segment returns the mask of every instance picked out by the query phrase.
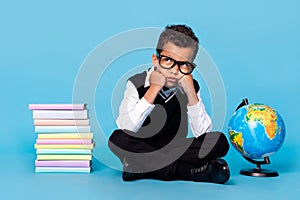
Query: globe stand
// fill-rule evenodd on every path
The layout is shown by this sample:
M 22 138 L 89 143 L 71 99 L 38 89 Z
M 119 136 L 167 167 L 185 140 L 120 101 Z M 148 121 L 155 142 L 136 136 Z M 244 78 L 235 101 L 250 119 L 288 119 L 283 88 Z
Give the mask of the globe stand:
M 264 157 L 264 161 L 257 161 L 249 158 L 245 156 L 243 156 L 246 160 L 254 164 L 256 164 L 257 167 L 253 169 L 244 169 L 240 170 L 240 174 L 243 175 L 249 176 L 262 177 L 275 177 L 280 175 L 276 172 L 277 171 L 265 169 L 261 169 L 261 165 L 264 164 L 270 164 L 270 162 L 269 157 Z

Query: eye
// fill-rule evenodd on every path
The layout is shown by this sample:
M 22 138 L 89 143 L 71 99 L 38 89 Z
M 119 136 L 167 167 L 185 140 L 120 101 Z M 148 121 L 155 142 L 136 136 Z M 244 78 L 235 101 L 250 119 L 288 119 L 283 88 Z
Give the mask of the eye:
M 183 63 L 181 66 L 181 67 L 186 68 L 193 68 L 191 64 L 189 63 Z
M 167 63 L 170 63 L 174 61 L 172 59 L 167 57 L 163 57 L 163 61 Z

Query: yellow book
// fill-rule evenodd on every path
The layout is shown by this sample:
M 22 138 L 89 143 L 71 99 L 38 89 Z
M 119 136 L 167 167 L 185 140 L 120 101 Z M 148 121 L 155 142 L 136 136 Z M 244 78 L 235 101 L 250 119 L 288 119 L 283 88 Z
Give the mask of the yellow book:
M 92 160 L 92 155 L 37 155 L 37 160 Z
M 35 149 L 93 149 L 94 147 L 94 143 L 90 144 L 48 144 L 46 145 L 42 144 L 36 144 L 34 145 Z
M 38 139 L 93 139 L 93 133 L 54 133 L 52 134 L 48 133 L 44 134 L 40 133 L 38 135 Z

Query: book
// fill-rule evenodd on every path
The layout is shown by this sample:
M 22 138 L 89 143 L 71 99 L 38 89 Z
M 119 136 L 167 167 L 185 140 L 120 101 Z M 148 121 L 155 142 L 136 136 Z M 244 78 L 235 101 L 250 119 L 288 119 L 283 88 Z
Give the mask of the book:
M 82 133 L 38 133 L 37 136 L 38 139 L 44 139 L 48 138 L 55 139 L 93 139 L 93 133 L 86 133 L 80 132 Z
M 92 155 L 69 155 L 71 154 L 66 155 L 62 155 L 58 154 L 54 155 L 42 155 L 38 154 L 37 156 L 37 160 L 92 160 Z
M 66 173 L 64 172 L 79 173 L 90 173 L 91 169 L 90 168 L 74 167 L 36 167 L 35 170 L 35 172 L 39 173 L 42 172 L 61 172 Z
M 29 104 L 29 109 L 32 110 L 82 110 L 86 108 L 86 104 Z
M 54 160 L 56 161 L 50 160 L 35 160 L 35 166 L 40 167 L 73 167 L 90 167 L 91 161 L 87 160 Z
M 90 149 L 36 149 L 36 154 L 92 154 L 92 150 Z
M 88 114 L 87 110 L 33 110 L 33 118 L 36 119 L 88 119 Z
M 89 132 L 91 131 L 90 126 L 35 126 L 35 132 L 38 133 L 48 133 L 63 132 L 68 133 L 68 132 L 72 133 L 81 132 Z
M 88 119 L 78 120 L 52 120 L 38 119 L 34 119 L 34 125 L 37 126 L 85 126 L 89 125 L 89 121 Z
M 91 144 L 92 142 L 92 140 L 90 139 L 37 139 L 36 142 L 38 144 Z
M 35 149 L 56 149 L 54 148 L 61 149 L 93 149 L 94 147 L 94 143 L 90 144 L 36 144 L 34 145 Z

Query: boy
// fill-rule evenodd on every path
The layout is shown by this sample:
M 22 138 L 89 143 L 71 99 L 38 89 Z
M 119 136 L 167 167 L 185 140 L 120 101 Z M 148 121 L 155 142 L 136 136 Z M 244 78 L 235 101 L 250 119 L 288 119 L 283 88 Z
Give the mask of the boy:
M 123 165 L 123 172 L 122 177 L 124 181 L 150 178 L 162 180 L 183 180 L 201 182 L 226 183 L 231 175 L 226 161 L 220 158 L 227 154 L 229 147 L 225 134 L 218 132 L 212 132 L 212 122 L 206 111 L 201 99 L 199 86 L 197 81 L 193 79 L 192 72 L 196 66 L 193 62 L 198 51 L 198 39 L 190 27 L 183 25 L 172 25 L 166 27 L 159 37 L 156 52 L 152 57 L 153 68 L 129 78 L 116 122 L 119 129 L 114 131 L 109 139 L 109 147 L 114 154 L 118 156 Z M 188 124 L 195 138 L 186 138 L 188 131 Z

